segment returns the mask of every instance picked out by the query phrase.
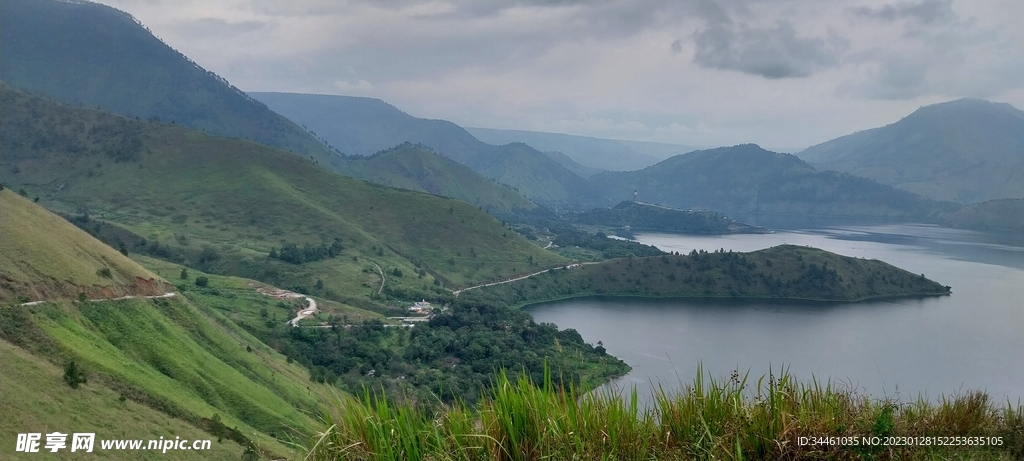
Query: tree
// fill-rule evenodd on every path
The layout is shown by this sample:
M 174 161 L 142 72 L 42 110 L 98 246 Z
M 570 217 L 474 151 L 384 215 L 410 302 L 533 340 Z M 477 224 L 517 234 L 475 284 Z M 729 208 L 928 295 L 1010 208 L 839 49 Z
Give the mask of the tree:
M 195 281 L 196 286 L 204 287 L 208 286 L 209 281 L 207 277 L 205 276 L 198 276 Z
M 188 279 L 189 277 L 187 269 L 183 268 L 182 267 L 180 274 L 180 279 Z
M 324 284 L 322 280 L 323 279 L 318 279 L 315 285 L 315 286 L 317 290 L 321 290 L 324 288 Z
M 65 363 L 63 379 L 71 388 L 76 389 L 82 384 L 88 382 L 84 371 L 79 368 L 74 360 Z

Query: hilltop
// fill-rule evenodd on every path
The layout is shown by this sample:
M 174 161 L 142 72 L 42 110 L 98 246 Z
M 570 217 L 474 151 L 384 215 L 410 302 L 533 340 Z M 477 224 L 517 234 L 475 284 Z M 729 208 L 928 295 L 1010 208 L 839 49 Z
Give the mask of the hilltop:
M 968 203 L 1007 198 L 1024 198 L 1024 112 L 1009 105 L 974 99 L 963 99 L 923 107 L 893 124 L 841 137 L 809 148 L 800 153 L 800 157 L 820 168 L 841 171 L 865 177 L 934 199 Z
M 459 199 L 488 211 L 500 212 L 505 214 L 536 209 L 537 205 L 510 188 L 499 184 L 477 173 L 468 167 L 434 152 L 424 146 L 405 143 L 367 157 L 348 157 L 340 171 L 345 175 L 392 187 L 425 192 Z
M 128 258 L 57 216 L 8 189 L 0 190 L 0 208 L 2 215 L 0 222 L 0 303 L 77 298 L 81 292 L 89 298 L 108 298 L 132 295 L 137 296 L 160 295 L 170 290 L 171 285 Z
M 214 272 L 244 276 L 281 286 L 311 288 L 319 279 L 336 300 L 346 296 L 364 299 L 377 292 L 382 269 L 405 275 L 387 277 L 389 287 L 407 289 L 411 297 L 421 297 L 438 290 L 510 276 L 537 267 L 561 264 L 564 259 L 528 242 L 496 219 L 460 200 L 389 188 L 334 174 L 299 156 L 248 141 L 214 137 L 182 127 L 124 118 L 93 110 L 68 107 L 4 88 L 0 94 L 0 137 L 5 154 L 0 161 L 0 180 L 14 188 L 24 188 L 45 207 L 82 218 L 83 225 L 93 228 L 108 222 L 131 233 L 120 237 L 129 251 L 149 254 Z M 267 256 L 292 245 L 306 255 L 301 259 Z
M 97 3 L 48 0 L 4 0 L 0 5 L 0 79 L 15 88 L 29 91 L 72 105 L 100 109 L 131 117 L 160 119 L 219 136 L 242 138 L 285 149 L 328 165 L 341 158 L 304 130 L 161 41 L 128 13 Z
M 680 208 L 710 209 L 722 212 L 757 212 L 806 215 L 877 217 L 932 219 L 940 212 L 955 210 L 956 204 L 931 201 L 914 194 L 852 175 L 830 171 L 819 171 L 796 156 L 768 151 L 753 144 L 697 151 L 672 157 L 657 164 L 635 172 L 603 172 L 592 177 L 590 181 L 603 186 L 608 196 L 626 198 L 638 191 L 640 201 Z
M 922 274 L 913 274 L 881 261 L 852 258 L 813 248 L 790 245 L 783 245 L 747 253 L 693 251 L 688 255 L 667 255 L 637 258 L 622 258 L 549 272 L 517 282 L 483 288 L 468 292 L 464 296 L 512 306 L 518 306 L 544 301 L 585 296 L 700 297 L 775 298 L 838 301 L 857 301 L 876 298 L 909 296 L 946 295 L 950 289 L 928 279 Z
M 252 95 L 273 109 L 312 131 L 347 155 L 367 156 L 405 142 L 422 144 L 502 184 L 508 185 L 531 200 L 547 204 L 586 203 L 605 203 L 603 199 L 588 182 L 547 155 L 520 142 L 496 146 L 481 142 L 460 126 L 446 120 L 431 120 L 414 117 L 383 101 L 370 98 L 309 94 L 253 92 Z

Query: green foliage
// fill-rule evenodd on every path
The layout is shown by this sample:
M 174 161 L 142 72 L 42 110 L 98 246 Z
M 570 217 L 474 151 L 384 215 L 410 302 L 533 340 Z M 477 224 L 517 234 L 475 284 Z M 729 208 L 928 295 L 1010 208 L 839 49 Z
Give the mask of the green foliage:
M 112 278 L 112 273 L 109 267 L 104 267 L 97 270 L 96 273 L 98 276 L 106 278 Z
M 553 373 L 545 373 L 540 383 L 525 373 L 511 374 L 500 371 L 475 410 L 459 402 L 438 411 L 410 402 L 405 404 L 380 396 L 344 397 L 326 417 L 321 430 L 309 441 L 307 460 L 347 459 L 514 460 L 562 459 L 687 460 L 696 459 L 748 460 L 875 459 L 933 460 L 938 459 L 1014 459 L 1016 449 L 1007 443 L 1015 439 L 1020 417 L 1004 418 L 1005 414 L 1017 415 L 1024 407 L 1007 404 L 1003 409 L 990 403 L 985 394 L 974 392 L 935 403 L 921 399 L 909 402 L 879 401 L 817 380 L 803 385 L 786 372 L 761 376 L 755 383 L 736 372 L 727 380 L 717 381 L 699 369 L 693 383 L 677 394 L 656 391 L 651 408 L 641 408 L 635 389 L 627 398 L 558 382 Z M 800 443 L 801 438 L 845 437 L 858 439 L 881 433 L 898 437 L 944 437 L 952 435 L 999 438 L 1001 445 L 942 446 L 921 444 L 898 447 Z M 884 431 L 873 431 L 879 415 L 885 415 Z
M 70 360 L 65 364 L 64 369 L 63 379 L 72 389 L 78 389 L 80 385 L 87 382 L 87 378 L 85 373 L 74 360 Z
M 181 278 L 179 279 L 187 280 L 189 277 L 188 272 L 186 268 L 182 268 L 179 277 Z
M 561 247 L 582 247 L 600 251 L 604 259 L 620 258 L 630 256 L 653 256 L 665 253 L 652 245 L 646 245 L 633 241 L 612 239 L 600 233 L 593 235 L 580 231 L 571 231 L 558 234 L 552 242 Z
M 306 244 L 300 248 L 296 243 L 287 243 L 283 244 L 280 250 L 272 248 L 269 253 L 269 257 L 277 259 L 294 264 L 301 264 L 307 262 L 319 261 L 324 259 L 337 257 L 344 248 L 341 243 L 341 238 L 335 238 L 331 245 L 322 244 L 318 246 Z
M 352 393 L 367 389 L 383 392 L 393 398 L 424 402 L 449 403 L 457 401 L 475 402 L 481 389 L 488 387 L 493 373 L 500 368 L 525 370 L 538 382 L 542 381 L 545 363 L 568 383 L 596 385 L 610 377 L 625 374 L 630 368 L 618 359 L 599 352 L 584 342 L 575 330 L 559 330 L 553 325 L 535 323 L 529 315 L 523 312 L 480 304 L 457 302 L 448 310 L 410 329 L 388 328 L 378 320 L 370 320 L 343 328 L 299 329 L 286 327 L 264 328 L 254 325 L 250 330 L 265 342 L 280 345 L 282 352 L 308 366 L 312 382 L 335 383 Z
M 198 276 L 195 280 L 195 285 L 201 287 L 207 287 L 209 283 L 209 279 L 205 276 Z
M 850 301 L 889 297 L 946 295 L 950 289 L 917 274 L 913 274 L 880 261 L 846 257 L 818 249 L 788 245 L 782 245 L 749 253 L 692 251 L 689 255 L 668 255 L 640 258 L 621 258 L 571 269 L 555 270 L 519 281 L 472 290 L 459 295 L 478 301 L 507 306 L 517 306 L 549 300 L 598 295 L 654 297 L 736 297 L 800 299 Z

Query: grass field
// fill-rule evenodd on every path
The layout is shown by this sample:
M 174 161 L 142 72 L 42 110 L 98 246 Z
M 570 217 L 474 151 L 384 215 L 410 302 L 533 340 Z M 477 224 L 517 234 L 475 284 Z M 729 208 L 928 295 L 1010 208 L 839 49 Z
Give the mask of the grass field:
M 458 405 L 435 412 L 368 396 L 342 399 L 321 426 L 320 432 L 307 442 L 308 460 L 539 460 L 543 459 L 624 460 L 1016 460 L 1024 456 L 1024 405 L 993 402 L 982 392 L 969 392 L 935 401 L 922 400 L 904 401 L 874 400 L 831 387 L 827 382 L 798 383 L 785 372 L 753 379 L 734 373 L 729 379 L 716 381 L 699 370 L 693 384 L 677 394 L 657 391 L 652 408 L 641 408 L 635 390 L 630 398 L 563 387 L 549 377 L 538 386 L 529 377 L 500 374 L 477 411 Z M 801 438 L 846 437 L 848 446 L 801 444 Z M 906 446 L 906 437 L 925 437 L 923 445 Z M 885 438 L 903 442 L 904 446 L 884 446 Z M 937 446 L 940 440 L 957 446 Z M 878 444 L 862 443 L 878 437 Z
M 0 294 L 0 303 L 56 299 L 72 299 L 83 293 L 92 298 L 132 295 L 155 295 L 164 293 L 170 285 L 113 249 L 73 226 L 61 218 L 32 203 L 8 188 L 0 192 Z

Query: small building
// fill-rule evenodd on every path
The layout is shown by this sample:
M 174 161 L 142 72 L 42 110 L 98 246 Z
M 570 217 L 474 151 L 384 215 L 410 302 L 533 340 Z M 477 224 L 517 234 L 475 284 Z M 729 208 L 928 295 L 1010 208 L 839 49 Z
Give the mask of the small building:
M 423 312 L 431 310 L 431 304 L 422 299 L 420 302 L 414 302 L 413 306 L 409 307 L 409 311 L 414 312 Z

